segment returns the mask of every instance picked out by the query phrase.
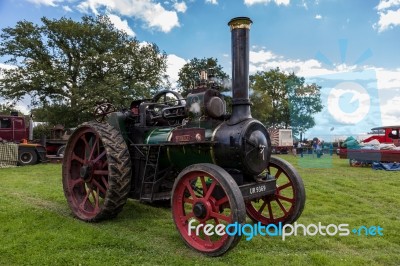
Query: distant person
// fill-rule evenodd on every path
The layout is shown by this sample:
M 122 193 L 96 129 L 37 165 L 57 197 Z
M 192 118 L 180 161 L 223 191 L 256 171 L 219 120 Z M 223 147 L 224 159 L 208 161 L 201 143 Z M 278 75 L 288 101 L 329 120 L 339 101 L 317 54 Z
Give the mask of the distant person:
M 321 142 L 322 141 L 318 141 L 316 148 L 316 150 L 317 158 L 321 158 L 321 157 L 323 154 L 322 149 L 323 145 L 323 141 Z
M 298 151 L 296 152 L 300 153 L 301 157 L 303 157 L 303 148 L 301 142 L 298 142 L 297 147 Z
M 315 156 L 313 155 L 317 153 L 317 150 L 318 140 L 314 140 L 312 143 L 312 149 L 313 157 Z

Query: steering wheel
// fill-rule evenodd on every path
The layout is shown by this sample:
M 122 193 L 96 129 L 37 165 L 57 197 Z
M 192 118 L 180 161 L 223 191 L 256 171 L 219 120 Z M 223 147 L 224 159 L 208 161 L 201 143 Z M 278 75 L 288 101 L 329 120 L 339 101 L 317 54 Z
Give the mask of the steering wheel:
M 184 98 L 177 92 L 170 90 L 163 90 L 159 92 L 153 97 L 152 102 L 157 103 L 164 104 L 170 106 L 181 106 L 186 104 Z
M 185 106 L 186 104 L 185 99 L 177 92 L 170 90 L 163 90 L 159 92 L 152 98 L 153 105 L 149 106 L 149 110 L 154 120 L 155 119 L 159 119 L 162 121 L 166 122 L 166 120 L 168 120 L 168 124 L 171 125 L 176 123 L 176 121 L 168 119 L 166 119 L 163 115 L 163 110 L 166 110 L 166 108 L 181 107 Z
M 94 111 L 94 115 L 95 121 L 97 121 L 99 123 L 105 123 L 111 113 L 116 111 L 115 107 L 110 103 L 102 103 L 98 105 L 97 105 Z

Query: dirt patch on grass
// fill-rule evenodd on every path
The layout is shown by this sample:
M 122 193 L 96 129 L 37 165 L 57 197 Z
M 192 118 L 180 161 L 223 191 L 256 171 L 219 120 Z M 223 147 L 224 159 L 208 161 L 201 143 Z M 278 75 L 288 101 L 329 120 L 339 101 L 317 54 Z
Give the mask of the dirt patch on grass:
M 72 216 L 71 215 L 70 209 L 68 208 L 67 204 L 64 205 L 48 200 L 31 196 L 23 193 L 17 192 L 12 192 L 7 194 L 14 197 L 21 201 L 25 204 L 32 207 L 39 209 L 44 209 L 51 212 L 55 213 L 61 216 L 68 217 Z

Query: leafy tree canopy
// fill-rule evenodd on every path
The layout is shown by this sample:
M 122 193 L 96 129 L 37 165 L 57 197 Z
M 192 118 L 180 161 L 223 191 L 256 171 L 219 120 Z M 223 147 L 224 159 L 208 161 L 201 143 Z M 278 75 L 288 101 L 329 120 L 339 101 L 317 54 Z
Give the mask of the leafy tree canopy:
M 11 106 L 10 106 L 6 104 L 0 104 L 0 115 L 3 115 L 8 116 L 13 112 L 17 112 L 19 113 L 16 109 Z
M 224 91 L 228 88 L 227 81 L 229 77 L 222 69 L 222 66 L 218 64 L 218 59 L 210 57 L 212 58 L 205 58 L 201 59 L 195 58 L 192 59 L 181 68 L 178 74 L 179 79 L 177 81 L 180 92 L 185 97 L 195 86 L 199 84 L 200 80 L 200 71 L 207 71 L 209 75 L 213 75 L 219 85 L 218 87 L 220 91 Z
M 166 61 L 166 54 L 161 52 L 155 44 L 145 44 L 116 29 L 106 16 L 91 17 L 86 15 L 79 22 L 64 18 L 57 20 L 42 18 L 43 25 L 37 25 L 31 22 L 23 21 L 18 22 L 15 27 L 4 28 L 0 35 L 0 55 L 8 59 L 6 63 L 16 65 L 15 69 L 0 69 L 0 96 L 15 103 L 27 95 L 31 96 L 33 106 L 46 109 L 53 107 L 58 110 L 66 110 L 61 112 L 60 116 L 73 116 L 73 120 L 64 126 L 72 127 L 86 120 L 96 104 L 106 100 L 118 106 L 129 106 L 129 102 L 134 98 L 149 97 L 163 86 L 165 81 Z
M 293 73 L 287 74 L 277 68 L 266 72 L 258 72 L 254 75 L 250 75 L 250 85 L 253 92 L 251 99 L 253 103 L 252 115 L 267 125 L 267 127 L 282 128 L 292 128 L 294 134 L 298 134 L 304 132 L 313 127 L 315 123 L 313 115 L 321 111 L 323 107 L 321 100 L 321 95 L 320 91 L 321 87 L 315 84 L 305 84 L 304 78 L 298 77 Z

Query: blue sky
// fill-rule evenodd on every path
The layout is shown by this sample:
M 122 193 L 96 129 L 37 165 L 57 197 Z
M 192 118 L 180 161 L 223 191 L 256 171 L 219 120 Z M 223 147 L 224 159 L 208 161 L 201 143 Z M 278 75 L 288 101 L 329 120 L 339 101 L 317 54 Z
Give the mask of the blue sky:
M 314 81 L 323 85 L 323 102 L 326 107 L 317 117 L 317 126 L 307 133 L 317 135 L 346 135 L 364 132 L 375 126 L 400 124 L 400 51 L 400 0 L 343 0 L 339 1 L 329 0 L 170 0 L 163 1 L 148 0 L 4 0 L 0 2 L 0 28 L 14 25 L 18 20 L 26 20 L 40 23 L 40 17 L 59 18 L 63 16 L 79 19 L 84 14 L 94 15 L 99 14 L 107 14 L 115 26 L 142 41 L 155 43 L 168 54 L 169 66 L 168 73 L 172 82 L 176 81 L 178 69 L 191 58 L 216 57 L 227 73 L 231 74 L 230 53 L 230 34 L 227 22 L 232 18 L 238 16 L 248 16 L 254 21 L 251 30 L 250 73 L 278 67 L 285 71 L 293 72 L 310 82 Z M 0 67 L 11 67 L 4 64 L 4 59 L 0 58 Z M 21 102 L 21 108 L 25 108 Z

